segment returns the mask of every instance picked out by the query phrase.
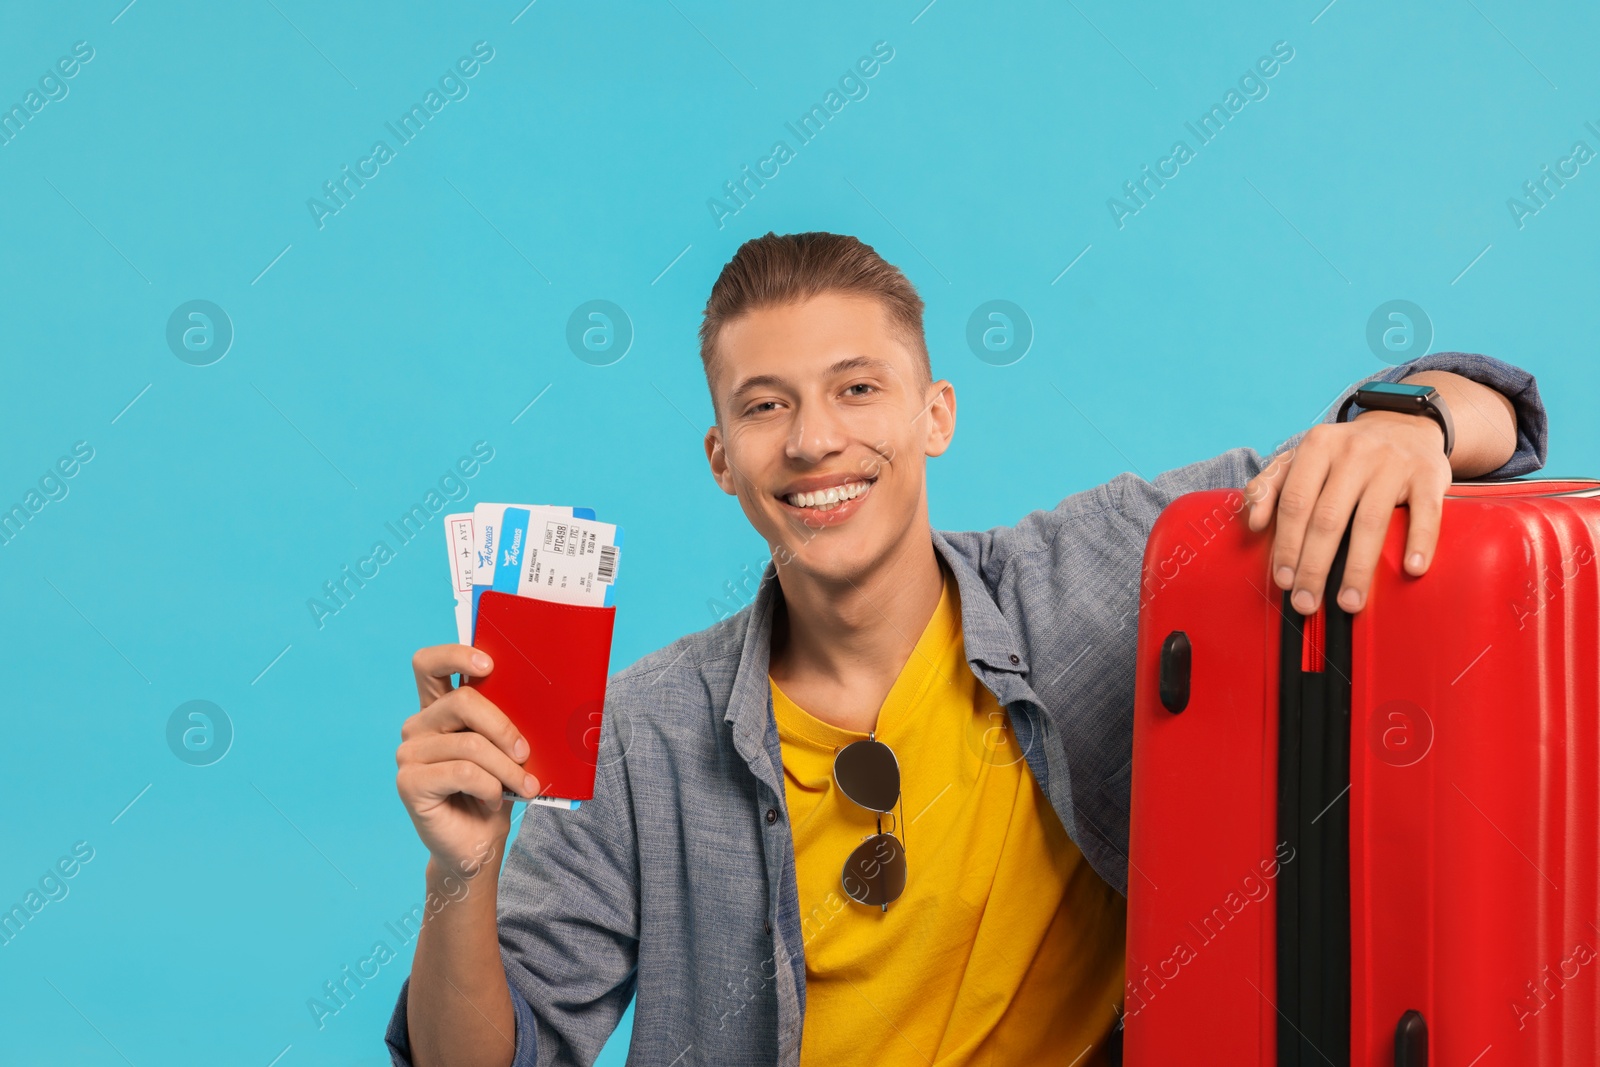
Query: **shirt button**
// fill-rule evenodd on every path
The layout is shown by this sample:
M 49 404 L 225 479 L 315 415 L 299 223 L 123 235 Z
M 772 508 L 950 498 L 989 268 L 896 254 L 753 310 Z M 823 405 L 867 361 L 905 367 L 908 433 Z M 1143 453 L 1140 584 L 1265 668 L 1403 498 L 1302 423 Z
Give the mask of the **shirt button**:
M 767 824 L 772 824 L 776 822 L 779 814 L 775 808 L 768 808 L 765 816 Z
M 1012 665 L 1016 665 L 1020 664 L 1020 658 L 1017 654 L 1013 653 L 1009 655 L 1009 661 Z

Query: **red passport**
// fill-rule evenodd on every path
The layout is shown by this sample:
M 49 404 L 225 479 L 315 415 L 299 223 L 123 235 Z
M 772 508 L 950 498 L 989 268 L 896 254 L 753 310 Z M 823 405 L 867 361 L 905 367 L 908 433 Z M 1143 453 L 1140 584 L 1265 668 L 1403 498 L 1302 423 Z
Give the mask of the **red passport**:
M 494 668 L 488 677 L 468 680 L 508 716 L 527 741 L 531 752 L 522 767 L 539 782 L 539 795 L 578 800 L 592 800 L 615 608 L 563 604 L 490 590 L 481 593 L 473 645 L 491 656 Z

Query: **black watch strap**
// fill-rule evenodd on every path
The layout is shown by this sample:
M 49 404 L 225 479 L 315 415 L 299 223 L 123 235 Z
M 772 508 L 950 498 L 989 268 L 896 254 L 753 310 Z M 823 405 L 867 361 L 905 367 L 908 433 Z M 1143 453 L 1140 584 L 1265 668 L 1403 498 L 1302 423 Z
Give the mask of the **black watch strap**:
M 1448 458 L 1452 454 L 1455 441 L 1453 421 L 1447 405 L 1436 389 L 1415 390 L 1402 393 L 1382 390 L 1380 382 L 1380 389 L 1359 388 L 1343 402 L 1336 417 L 1335 422 L 1344 422 L 1351 407 L 1358 404 L 1365 410 L 1387 410 L 1430 417 L 1441 427 L 1445 454 Z

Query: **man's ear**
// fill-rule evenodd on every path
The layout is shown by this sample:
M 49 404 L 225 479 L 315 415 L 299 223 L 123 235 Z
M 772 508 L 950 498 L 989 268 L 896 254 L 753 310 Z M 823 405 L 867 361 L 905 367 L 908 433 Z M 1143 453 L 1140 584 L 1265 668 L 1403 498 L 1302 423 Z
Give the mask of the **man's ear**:
M 930 457 L 938 457 L 949 447 L 955 431 L 956 417 L 956 399 L 954 385 L 943 378 L 929 385 L 924 397 L 925 427 L 925 454 Z
M 731 468 L 726 456 L 720 427 L 714 424 L 707 432 L 704 441 L 707 458 L 714 478 L 723 491 L 729 495 L 737 495 Z

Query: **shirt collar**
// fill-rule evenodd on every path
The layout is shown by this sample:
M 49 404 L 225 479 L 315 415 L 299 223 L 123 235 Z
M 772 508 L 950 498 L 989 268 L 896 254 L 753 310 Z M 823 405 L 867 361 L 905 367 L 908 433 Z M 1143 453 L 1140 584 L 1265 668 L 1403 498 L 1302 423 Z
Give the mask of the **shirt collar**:
M 781 595 L 776 566 L 770 563 L 764 570 L 749 615 L 739 661 L 724 719 L 732 725 L 735 746 L 752 766 L 764 767 L 772 777 L 770 784 L 778 783 L 776 768 L 768 766 L 771 751 L 766 747 L 771 699 L 769 675 L 772 622 L 777 599 Z M 955 577 L 960 595 L 963 637 L 967 659 L 981 679 L 991 670 L 1025 676 L 1029 666 L 1008 620 L 1002 614 L 983 579 L 940 530 L 930 530 L 934 546 Z

